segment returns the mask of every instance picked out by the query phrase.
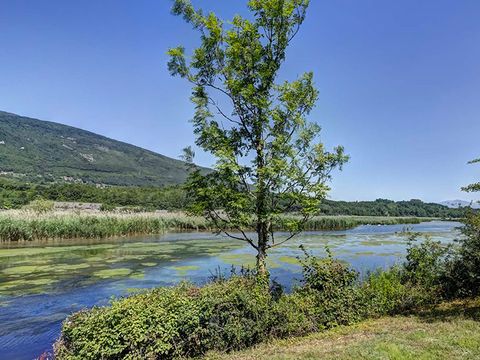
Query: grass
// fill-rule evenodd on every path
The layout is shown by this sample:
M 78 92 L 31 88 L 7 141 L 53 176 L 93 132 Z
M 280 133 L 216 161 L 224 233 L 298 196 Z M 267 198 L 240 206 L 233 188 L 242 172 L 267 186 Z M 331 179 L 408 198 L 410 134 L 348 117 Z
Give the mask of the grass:
M 199 231 L 212 230 L 212 225 L 205 218 L 188 216 L 180 212 L 137 213 L 127 214 L 96 212 L 54 211 L 41 214 L 25 210 L 11 210 L 0 213 L 0 241 L 22 241 L 56 239 L 85 238 L 105 238 L 109 237 L 150 234 L 157 234 L 172 230 L 189 231 Z M 318 216 L 309 220 L 306 225 L 306 230 L 337 230 L 348 229 L 365 224 L 380 225 L 403 224 L 409 224 L 432 220 L 431 218 L 380 217 L 336 216 Z M 294 216 L 285 216 L 286 220 Z M 279 223 L 278 230 L 283 228 Z
M 282 360 L 333 359 L 337 360 L 364 359 L 432 360 L 441 359 L 480 359 L 480 298 L 473 300 L 458 301 L 442 304 L 432 309 L 421 312 L 415 315 L 407 316 L 386 317 L 366 321 L 353 326 L 340 327 L 326 332 L 313 334 L 307 337 L 273 341 L 270 343 L 262 344 L 252 349 L 227 355 L 222 353 L 210 353 L 205 358 L 209 360 L 248 360 L 263 359 Z

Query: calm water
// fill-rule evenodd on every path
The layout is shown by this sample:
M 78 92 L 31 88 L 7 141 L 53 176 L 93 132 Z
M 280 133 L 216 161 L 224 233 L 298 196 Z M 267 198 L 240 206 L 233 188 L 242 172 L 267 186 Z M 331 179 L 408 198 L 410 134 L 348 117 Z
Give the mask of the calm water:
M 34 243 L 13 246 L 0 243 L 0 359 L 31 359 L 50 349 L 51 345 L 59 334 L 62 320 L 69 314 L 82 308 L 108 304 L 110 297 L 124 295 L 147 288 L 174 284 L 183 279 L 203 284 L 217 269 L 228 272 L 232 266 L 254 265 L 253 252 L 243 243 L 207 233 L 173 233 L 159 236 L 127 238 L 92 241 L 81 240 Z M 303 254 L 298 245 L 303 244 L 311 252 L 317 255 L 325 254 L 325 246 L 329 247 L 337 257 L 348 262 L 360 272 L 387 267 L 400 260 L 404 257 L 407 238 L 402 232 L 407 229 L 427 234 L 434 239 L 447 243 L 459 237 L 456 222 L 430 222 L 416 225 L 362 226 L 347 231 L 325 232 L 307 232 L 271 252 L 269 261 L 272 277 L 288 288 L 300 278 L 300 269 L 296 257 Z

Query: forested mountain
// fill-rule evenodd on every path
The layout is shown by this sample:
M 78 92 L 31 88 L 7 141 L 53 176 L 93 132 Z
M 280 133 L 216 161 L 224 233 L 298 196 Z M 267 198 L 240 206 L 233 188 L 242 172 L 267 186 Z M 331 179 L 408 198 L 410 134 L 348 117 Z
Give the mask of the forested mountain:
M 51 122 L 34 119 L 0 111 L 0 170 L 2 174 L 30 181 L 59 182 L 77 182 L 118 185 L 161 186 L 181 183 L 185 180 L 187 173 L 183 162 L 128 144 L 73 127 Z

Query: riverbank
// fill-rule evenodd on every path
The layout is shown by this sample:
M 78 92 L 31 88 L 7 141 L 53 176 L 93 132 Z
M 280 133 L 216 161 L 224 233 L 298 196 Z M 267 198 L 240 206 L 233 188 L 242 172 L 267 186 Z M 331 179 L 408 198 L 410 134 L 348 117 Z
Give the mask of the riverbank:
M 21 210 L 11 210 L 0 212 L 0 241 L 23 241 L 57 239 L 90 238 L 103 238 L 139 235 L 159 234 L 169 231 L 208 231 L 213 229 L 212 223 L 201 217 L 192 217 L 180 212 L 121 213 L 109 212 L 79 211 L 54 211 L 39 214 L 31 211 Z M 344 230 L 353 228 L 360 225 L 378 225 L 417 224 L 421 222 L 435 220 L 431 218 L 401 217 L 352 216 L 318 216 L 308 220 L 304 230 Z M 284 219 L 287 220 L 294 217 L 294 215 L 286 215 Z M 277 228 L 282 229 L 281 223 Z
M 276 359 L 288 360 L 325 359 L 346 360 L 357 359 L 480 359 L 480 298 L 468 300 L 445 303 L 437 306 L 433 309 L 409 316 L 383 317 L 379 319 L 369 320 L 355 325 L 342 327 L 304 337 L 273 341 L 269 343 L 260 345 L 253 349 L 226 355 L 222 353 L 211 353 L 205 357 L 209 360 L 239 360 Z

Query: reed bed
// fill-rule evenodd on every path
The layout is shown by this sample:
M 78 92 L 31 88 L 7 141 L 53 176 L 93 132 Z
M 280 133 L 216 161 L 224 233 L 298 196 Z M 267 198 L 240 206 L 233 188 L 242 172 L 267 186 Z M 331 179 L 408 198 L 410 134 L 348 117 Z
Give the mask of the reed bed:
M 90 238 L 103 238 L 145 234 L 158 234 L 170 231 L 207 231 L 213 229 L 212 224 L 202 217 L 192 217 L 180 212 L 133 213 L 129 214 L 94 212 L 57 211 L 40 214 L 30 211 L 18 210 L 0 212 L 0 241 L 25 241 L 55 239 Z M 424 218 L 367 217 L 343 216 L 319 216 L 311 219 L 306 223 L 305 230 L 339 230 L 348 229 L 365 224 L 379 225 L 400 224 L 409 224 L 432 220 Z M 278 230 L 282 230 L 283 226 L 280 222 L 277 226 Z M 293 216 L 285 216 L 285 221 L 295 217 Z
M 417 224 L 426 221 L 431 221 L 435 218 L 403 217 L 390 217 L 368 216 L 317 216 L 308 220 L 305 225 L 305 230 L 311 231 L 320 230 L 342 230 L 351 229 L 361 225 L 385 225 L 408 224 Z

